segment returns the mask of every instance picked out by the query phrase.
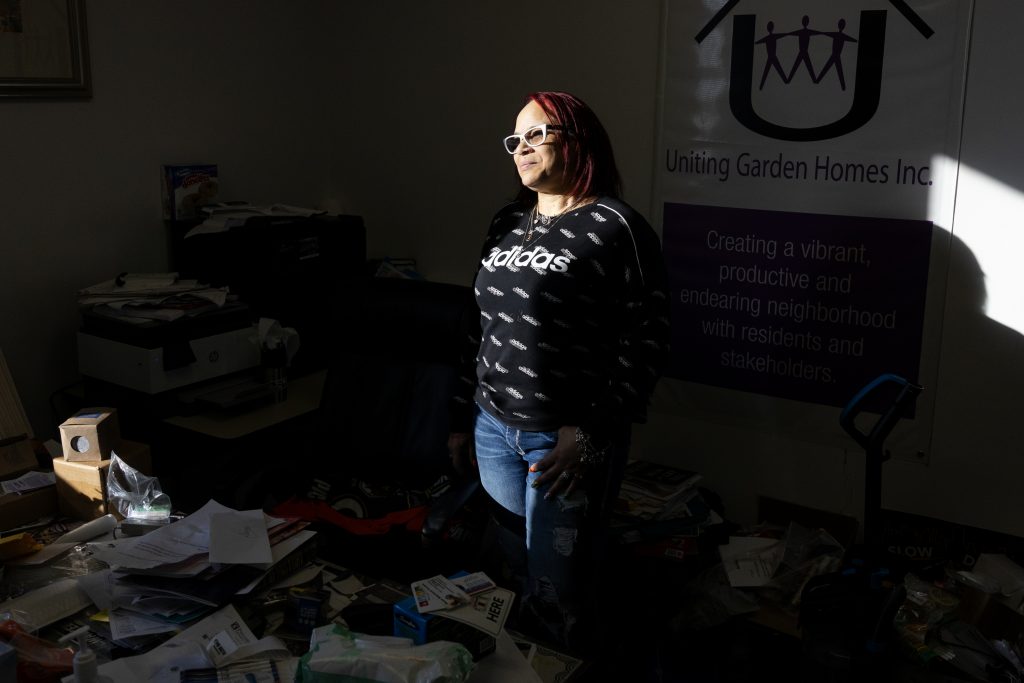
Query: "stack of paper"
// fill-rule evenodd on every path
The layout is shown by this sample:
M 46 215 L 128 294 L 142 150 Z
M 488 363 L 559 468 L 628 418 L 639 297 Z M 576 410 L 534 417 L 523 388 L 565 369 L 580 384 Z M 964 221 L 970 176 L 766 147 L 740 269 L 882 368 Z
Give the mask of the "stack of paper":
M 169 321 L 223 307 L 229 298 L 227 288 L 212 288 L 193 279 L 179 280 L 176 273 L 135 274 L 125 273 L 113 279 L 79 290 L 79 305 L 115 317 L 131 320 L 160 320 Z
M 252 591 L 266 581 L 277 580 L 274 569 L 301 548 L 312 548 L 313 532 L 305 529 L 305 522 L 268 517 L 261 510 L 237 511 L 211 501 L 193 515 L 144 535 L 118 541 L 89 544 L 95 558 L 110 565 L 110 569 L 83 577 L 80 583 L 97 606 L 107 611 L 111 639 L 131 647 L 134 639 L 154 634 L 178 631 L 184 625 L 227 603 L 238 593 Z
M 325 211 L 281 204 L 275 204 L 266 206 L 232 203 L 223 203 L 204 207 L 202 211 L 207 216 L 203 222 L 190 230 L 185 236 L 187 238 L 202 234 L 226 232 L 232 228 L 244 226 L 250 219 L 262 217 L 280 218 L 307 217 L 326 213 Z
M 723 521 L 706 502 L 696 485 L 703 478 L 700 474 L 684 469 L 636 459 L 627 464 L 619 495 L 611 516 L 612 533 L 620 543 L 635 544 L 634 550 L 637 554 L 678 560 L 700 553 L 699 537 L 709 528 Z
M 702 478 L 700 474 L 686 470 L 642 460 L 634 460 L 627 464 L 616 507 L 617 512 L 642 520 L 667 519 L 693 515 L 693 511 L 688 507 L 688 503 L 700 496 L 695 486 Z
M 291 656 L 283 642 L 274 637 L 256 638 L 234 607 L 229 605 L 195 624 L 159 646 L 142 655 L 117 659 L 101 666 L 98 673 L 115 681 L 147 681 L 151 683 L 180 683 L 185 673 L 200 670 L 240 667 L 246 663 L 258 662 L 255 670 L 264 673 L 259 678 L 246 676 L 248 669 L 232 680 L 294 680 L 298 661 Z M 202 676 L 186 680 L 219 680 L 216 672 L 202 671 Z M 268 671 L 266 662 L 274 662 Z

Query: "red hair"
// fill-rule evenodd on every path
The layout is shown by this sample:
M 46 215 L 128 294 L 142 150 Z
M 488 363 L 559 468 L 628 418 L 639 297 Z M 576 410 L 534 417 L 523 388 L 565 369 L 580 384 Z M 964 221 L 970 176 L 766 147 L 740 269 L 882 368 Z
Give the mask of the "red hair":
M 553 124 L 565 126 L 569 131 L 557 137 L 565 168 L 564 174 L 568 187 L 568 194 L 575 198 L 606 196 L 618 198 L 621 193 L 621 181 L 608 134 L 591 108 L 578 98 L 569 93 L 552 91 L 533 92 L 527 96 L 526 102 L 534 101 L 541 108 Z M 534 196 L 534 192 L 521 185 L 518 199 L 526 200 Z

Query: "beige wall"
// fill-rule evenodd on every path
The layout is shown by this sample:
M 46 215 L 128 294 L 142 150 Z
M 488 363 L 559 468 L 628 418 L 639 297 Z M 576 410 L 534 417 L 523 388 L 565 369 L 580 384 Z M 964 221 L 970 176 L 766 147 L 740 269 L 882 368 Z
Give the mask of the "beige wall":
M 55 425 L 46 402 L 51 393 L 77 379 L 74 332 L 78 324 L 75 291 L 126 271 L 147 272 L 167 270 L 166 237 L 161 215 L 158 178 L 161 163 L 219 162 L 224 197 L 309 205 L 324 197 L 328 176 L 324 142 L 336 112 L 319 95 L 337 71 L 336 32 L 319 3 L 221 2 L 136 3 L 111 0 L 86 2 L 94 95 L 87 101 L 0 101 L 0 123 L 4 132 L 0 168 L 0 257 L 3 261 L 0 294 L 0 340 L 34 428 L 44 436 Z
M 416 255 L 425 273 L 435 279 L 468 283 L 489 218 L 515 191 L 513 164 L 499 143 L 511 131 L 525 95 L 536 90 L 570 90 L 593 106 L 613 138 L 627 198 L 645 213 L 649 207 L 655 120 L 660 4 L 657 0 L 626 3 L 607 0 L 546 3 L 539 12 L 520 4 L 454 0 L 430 3 L 408 1 L 367 3 L 347 8 L 338 23 L 344 72 L 336 83 L 345 102 L 339 123 L 341 133 L 335 153 L 335 180 L 346 205 L 365 216 L 371 229 L 369 248 L 374 255 Z M 526 17 L 533 14 L 542 25 L 530 28 Z

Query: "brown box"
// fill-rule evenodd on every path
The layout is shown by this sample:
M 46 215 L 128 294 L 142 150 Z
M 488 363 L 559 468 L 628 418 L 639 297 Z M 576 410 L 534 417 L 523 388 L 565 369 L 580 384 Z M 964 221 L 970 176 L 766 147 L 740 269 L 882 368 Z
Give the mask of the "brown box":
M 120 441 L 120 434 L 116 410 L 112 408 L 97 407 L 82 409 L 59 426 L 65 460 L 76 462 L 97 462 L 109 459 L 111 451 L 117 447 Z
M 107 488 L 107 476 L 111 460 L 107 459 L 97 462 L 77 462 L 55 457 L 53 461 L 58 498 L 58 506 L 61 514 L 80 519 L 91 520 L 114 510 L 108 510 L 106 498 Z M 130 466 L 147 475 L 152 474 L 152 465 L 149 445 L 122 439 L 120 446 L 115 449 L 115 453 Z
M 5 531 L 23 526 L 42 518 L 56 515 L 58 510 L 56 489 L 53 485 L 23 493 L 0 494 L 0 530 Z
M 11 479 L 33 469 L 38 469 L 39 465 L 30 441 L 25 435 L 0 440 L 0 480 Z

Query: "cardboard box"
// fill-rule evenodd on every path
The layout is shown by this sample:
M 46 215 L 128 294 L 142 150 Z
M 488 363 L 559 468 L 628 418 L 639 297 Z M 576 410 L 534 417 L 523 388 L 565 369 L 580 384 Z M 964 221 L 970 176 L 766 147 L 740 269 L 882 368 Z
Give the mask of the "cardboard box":
M 4 531 L 20 527 L 31 523 L 41 518 L 51 517 L 57 514 L 58 510 L 56 487 L 52 486 L 23 493 L 0 494 L 0 530 Z
M 60 430 L 64 459 L 73 462 L 97 462 L 109 459 L 111 451 L 119 445 L 120 433 L 116 410 L 112 408 L 84 408 L 60 425 Z
M 161 192 L 165 219 L 175 221 L 195 219 L 201 217 L 199 210 L 202 206 L 215 202 L 219 191 L 218 169 L 216 164 L 177 164 L 162 166 Z
M 0 480 L 4 480 L 14 478 L 32 469 L 38 469 L 39 465 L 30 441 L 25 435 L 6 439 L 0 441 Z
M 97 462 L 77 462 L 55 457 L 53 462 L 58 500 L 58 508 L 62 514 L 78 519 L 91 520 L 114 510 L 108 510 L 106 497 L 107 491 L 106 481 L 111 460 L 107 459 Z M 148 445 L 123 439 L 115 453 L 130 466 L 147 475 L 152 475 L 152 466 L 150 450 Z

